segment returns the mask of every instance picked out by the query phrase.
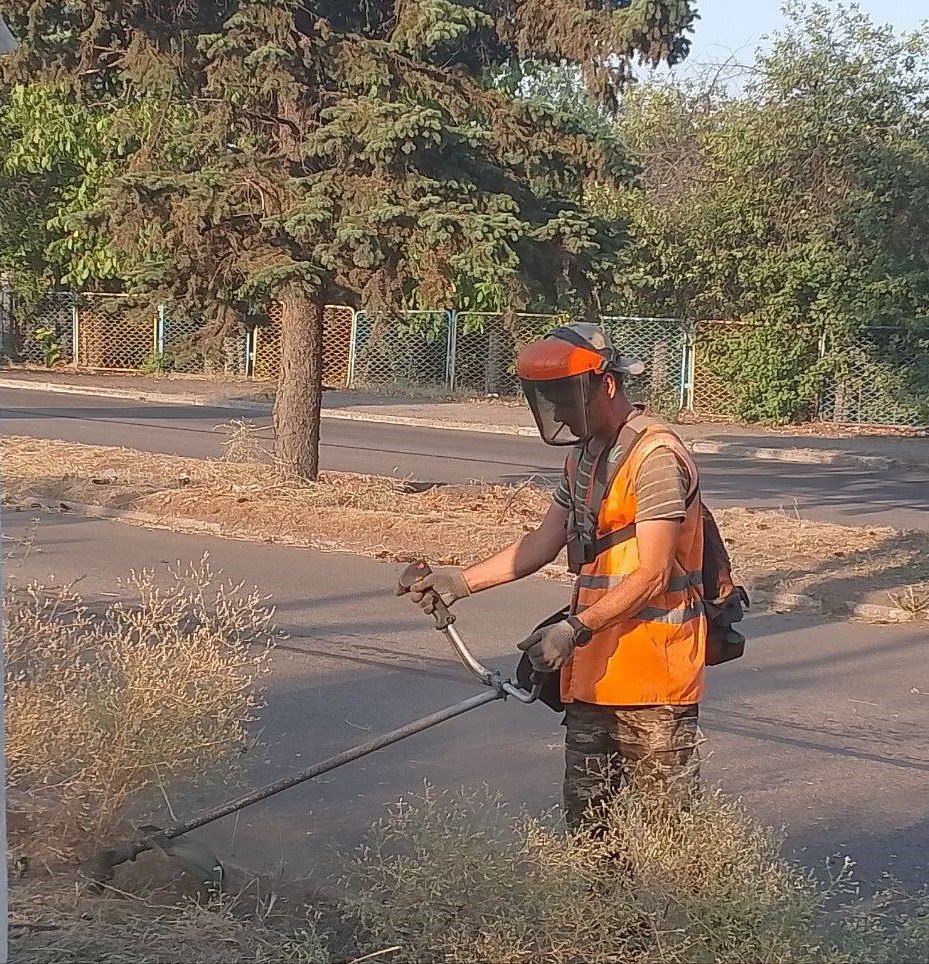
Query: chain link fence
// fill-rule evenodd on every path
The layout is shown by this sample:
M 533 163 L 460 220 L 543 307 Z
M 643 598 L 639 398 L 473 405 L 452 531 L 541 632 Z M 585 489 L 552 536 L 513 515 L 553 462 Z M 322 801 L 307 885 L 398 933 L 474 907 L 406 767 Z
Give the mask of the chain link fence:
M 328 305 L 324 308 L 323 327 L 323 382 L 327 388 L 345 388 L 349 386 L 354 352 L 356 313 L 348 306 Z M 256 379 L 269 380 L 278 378 L 281 355 L 282 323 L 282 306 L 275 302 L 269 310 L 267 323 L 255 327 L 249 335 L 250 374 Z
M 601 320 L 619 352 L 637 357 L 645 363 L 645 373 L 627 380 L 627 391 L 633 400 L 646 404 L 650 411 L 669 417 L 675 417 L 684 406 L 684 387 L 688 365 L 688 326 L 678 319 L 604 316 Z
M 605 315 L 601 319 L 619 350 L 642 358 L 647 372 L 628 383 L 631 396 L 669 418 L 683 411 L 696 418 L 719 420 L 813 420 L 844 424 L 922 428 L 929 425 L 929 324 L 923 320 L 907 326 L 871 326 L 827 338 L 811 326 L 780 327 L 704 320 L 695 325 L 676 319 Z M 269 380 L 278 378 L 281 347 L 281 305 L 273 305 L 266 322 L 245 333 L 231 333 L 214 344 L 207 339 L 200 319 L 172 313 L 167 306 L 155 311 L 126 295 L 51 292 L 34 305 L 18 307 L 7 289 L 0 303 L 4 356 L 14 361 L 53 367 L 66 363 L 97 370 L 245 376 Z M 327 387 L 371 389 L 401 393 L 516 397 L 521 392 L 514 364 L 519 348 L 568 320 L 558 314 L 422 311 L 375 316 L 332 304 L 324 313 L 324 382 Z
M 152 311 L 134 299 L 126 296 L 96 293 L 79 295 L 77 307 L 78 350 L 75 361 L 80 367 L 111 371 L 135 371 L 149 368 L 157 351 L 159 322 L 157 311 Z
M 684 408 L 697 417 L 710 420 L 808 420 L 815 417 L 818 403 L 822 348 L 820 332 L 812 326 L 780 326 L 733 322 L 700 321 L 693 328 L 684 395 Z
M 168 310 L 163 305 L 158 312 L 157 344 L 153 361 L 167 370 L 185 374 L 196 374 L 203 373 L 208 364 L 202 337 L 202 323 L 198 319 Z
M 733 418 L 737 400 L 737 394 L 728 370 L 732 362 L 738 359 L 746 341 L 750 337 L 749 326 L 719 322 L 699 322 L 695 327 L 691 348 L 691 378 L 684 406 L 700 418 L 721 419 Z
M 451 389 L 463 392 L 486 395 L 515 396 L 521 392 L 515 369 L 516 356 L 523 345 L 544 336 L 568 319 L 566 315 L 516 314 L 510 317 L 497 313 L 459 312 L 455 314 L 456 338 Z M 646 318 L 626 316 L 602 316 L 600 320 L 620 351 L 640 357 L 647 367 L 644 375 L 629 379 L 628 388 L 633 399 L 646 403 L 653 411 L 676 415 L 682 407 L 682 384 L 687 364 L 687 325 L 676 319 Z
M 454 312 L 453 316 L 454 328 L 454 351 L 450 368 L 449 389 L 463 393 L 490 396 L 516 396 L 520 389 L 515 369 L 516 356 L 523 345 L 544 336 L 566 320 L 566 316 L 528 313 Z
M 70 364 L 74 362 L 75 295 L 69 292 L 49 292 L 35 304 L 22 311 L 17 310 L 13 299 L 9 294 L 5 294 L 0 312 L 2 319 L 3 349 L 4 355 L 19 362 L 40 365 Z
M 351 387 L 380 389 L 389 388 L 395 391 L 434 391 L 449 387 L 454 346 L 452 313 L 448 311 L 411 311 L 398 315 L 383 314 L 372 316 L 360 311 L 355 315 L 355 340 L 351 374 Z
M 248 373 L 249 337 L 245 331 L 234 331 L 219 338 L 209 336 L 201 320 L 193 317 L 175 314 L 162 307 L 159 311 L 159 326 L 153 368 L 178 374 L 245 377 Z
M 280 364 L 282 331 L 281 320 L 281 306 L 276 304 L 269 311 L 267 323 L 254 327 L 250 333 L 250 374 L 255 378 L 261 380 L 277 379 Z
M 347 388 L 351 382 L 355 340 L 356 313 L 350 307 L 329 305 L 325 307 L 323 338 L 324 364 L 323 377 L 325 385 L 332 388 Z
M 821 421 L 857 425 L 872 424 L 916 428 L 929 428 L 929 324 L 921 328 L 873 326 L 825 340 L 818 416 Z

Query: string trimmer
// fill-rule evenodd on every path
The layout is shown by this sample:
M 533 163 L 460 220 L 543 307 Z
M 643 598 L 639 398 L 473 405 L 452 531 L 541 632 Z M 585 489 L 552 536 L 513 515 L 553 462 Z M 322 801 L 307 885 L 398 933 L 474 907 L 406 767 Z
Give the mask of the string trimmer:
M 139 827 L 136 836 L 122 843 L 99 851 L 84 865 L 87 876 L 100 884 L 110 880 L 115 867 L 145 852 L 157 849 L 180 862 L 186 870 L 202 878 L 205 883 L 221 884 L 222 862 L 201 844 L 174 843 L 180 837 L 284 791 L 492 702 L 512 697 L 524 704 L 534 703 L 539 697 L 540 685 L 534 684 L 529 692 L 484 665 L 472 654 L 454 626 L 455 617 L 438 595 L 434 594 L 434 620 L 436 629 L 443 632 L 463 664 L 487 689 L 467 699 L 405 725 L 274 782 L 253 790 L 216 807 L 163 828 L 150 825 Z M 421 561 L 407 567 L 400 576 L 398 592 L 407 592 L 415 581 L 431 573 L 428 563 Z

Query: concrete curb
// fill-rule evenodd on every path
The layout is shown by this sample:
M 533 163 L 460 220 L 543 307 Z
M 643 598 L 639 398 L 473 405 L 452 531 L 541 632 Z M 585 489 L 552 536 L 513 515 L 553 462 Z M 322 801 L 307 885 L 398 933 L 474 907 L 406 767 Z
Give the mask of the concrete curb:
M 688 443 L 695 454 L 712 454 L 772 461 L 790 462 L 800 464 L 823 464 L 881 469 L 919 465 L 914 461 L 902 460 L 883 456 L 859 454 L 848 450 L 834 449 L 830 450 L 794 447 L 785 449 L 736 443 L 722 443 L 710 440 L 698 440 Z
M 816 596 L 780 591 L 753 590 L 750 586 L 748 590 L 753 603 L 759 603 L 776 613 L 801 612 L 817 615 L 835 615 L 858 618 L 869 623 L 901 623 L 917 621 L 917 614 L 899 607 L 870 603 L 853 603 L 835 596 Z
M 822 464 L 879 470 L 883 469 L 923 467 L 920 462 L 875 455 L 865 455 L 842 449 L 829 450 L 797 447 L 784 448 L 700 439 L 687 442 L 694 453 L 800 464 Z M 38 391 L 62 394 L 82 395 L 156 403 L 205 407 L 265 415 L 270 414 L 273 407 L 270 403 L 230 399 L 218 400 L 210 396 L 188 393 L 166 393 L 91 386 L 87 387 L 50 382 L 31 382 L 0 376 L 0 388 Z M 537 438 L 537 429 L 529 426 L 441 420 L 338 408 L 322 409 L 322 417 L 327 419 L 366 422 L 447 431 Z
M 0 388 L 37 391 L 60 394 L 89 396 L 155 403 L 248 410 L 263 414 L 272 411 L 269 403 L 248 402 L 232 399 L 224 400 L 220 402 L 210 396 L 188 393 L 167 393 L 95 386 L 70 385 L 52 382 L 34 382 L 0 376 Z
M 322 551 L 352 552 L 344 547 L 322 541 L 304 540 L 282 535 L 256 537 L 257 534 L 235 529 L 226 529 L 218 523 L 173 516 L 158 516 L 134 510 L 114 508 L 67 500 L 61 500 L 53 503 L 41 498 L 27 496 L 5 507 L 21 511 L 31 509 L 49 512 L 69 512 L 78 516 L 130 524 L 152 529 L 215 537 L 253 543 L 271 544 Z M 758 590 L 748 586 L 753 604 L 762 606 L 772 613 L 807 613 L 820 616 L 829 615 L 858 618 L 870 623 L 901 623 L 915 621 L 918 617 L 914 612 L 898 607 L 867 603 L 853 603 L 834 597 L 823 597 L 779 591 Z

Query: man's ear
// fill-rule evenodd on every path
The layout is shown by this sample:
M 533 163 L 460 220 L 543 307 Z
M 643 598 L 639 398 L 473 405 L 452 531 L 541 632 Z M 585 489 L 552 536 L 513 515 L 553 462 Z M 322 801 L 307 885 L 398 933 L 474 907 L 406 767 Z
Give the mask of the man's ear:
M 616 396 L 618 391 L 618 383 L 616 378 L 613 374 L 608 372 L 603 376 L 603 386 L 609 398 L 613 400 Z

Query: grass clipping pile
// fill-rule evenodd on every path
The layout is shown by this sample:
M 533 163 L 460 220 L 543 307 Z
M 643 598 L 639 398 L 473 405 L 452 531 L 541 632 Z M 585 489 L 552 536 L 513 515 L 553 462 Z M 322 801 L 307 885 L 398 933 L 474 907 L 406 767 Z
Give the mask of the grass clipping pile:
M 6 503 L 19 506 L 85 503 L 142 514 L 146 524 L 209 532 L 230 537 L 325 549 L 341 549 L 401 563 L 424 557 L 434 564 L 465 564 L 506 545 L 534 527 L 549 505 L 551 495 L 534 485 L 426 485 L 377 476 L 325 473 L 317 484 L 290 483 L 269 463 L 252 426 L 238 421 L 228 427 L 227 454 L 222 460 L 189 459 L 122 449 L 16 437 L 3 438 L 3 465 Z M 849 602 L 867 601 L 924 615 L 929 614 L 929 535 L 879 527 L 838 525 L 811 521 L 789 512 L 735 508 L 716 511 L 739 577 L 754 589 L 819 596 L 839 611 Z M 563 561 L 543 570 L 551 578 L 568 578 Z

